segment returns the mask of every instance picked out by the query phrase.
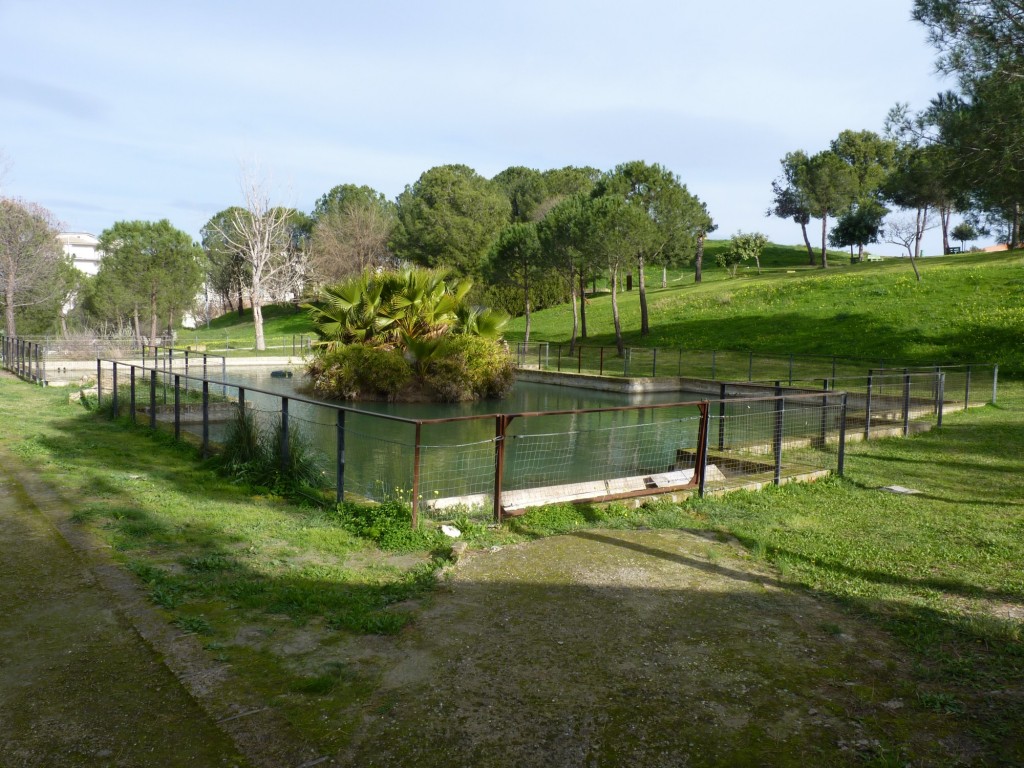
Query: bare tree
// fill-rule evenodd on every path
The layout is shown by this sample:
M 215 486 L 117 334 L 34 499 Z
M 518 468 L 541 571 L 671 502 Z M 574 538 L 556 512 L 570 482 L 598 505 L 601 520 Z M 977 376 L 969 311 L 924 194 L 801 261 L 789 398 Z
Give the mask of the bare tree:
M 267 181 L 252 167 L 243 167 L 241 182 L 243 205 L 234 209 L 225 223 L 217 225 L 225 243 L 242 257 L 248 266 L 246 291 L 250 294 L 257 350 L 265 350 L 262 308 L 283 280 L 291 279 L 296 273 L 294 261 L 295 250 L 292 246 L 292 229 L 290 223 L 290 208 L 271 205 Z
M 58 238 L 59 227 L 51 212 L 37 204 L 10 198 L 0 198 L 0 288 L 3 292 L 6 332 L 8 336 L 16 336 L 15 308 L 40 304 L 54 299 L 67 291 L 64 282 L 59 276 L 60 263 L 66 258 Z
M 927 213 L 927 208 L 917 210 L 915 215 L 894 216 L 889 218 L 884 229 L 885 242 L 901 246 L 906 249 L 918 283 L 922 280 L 915 260 L 920 257 L 921 249 L 921 242 L 925 231 L 934 228 L 935 224 L 928 224 Z
M 387 245 L 395 222 L 394 213 L 374 200 L 357 200 L 345 201 L 341 208 L 331 208 L 317 222 L 313 231 L 311 261 L 314 272 L 319 279 L 329 283 L 373 267 L 384 266 L 394 259 Z

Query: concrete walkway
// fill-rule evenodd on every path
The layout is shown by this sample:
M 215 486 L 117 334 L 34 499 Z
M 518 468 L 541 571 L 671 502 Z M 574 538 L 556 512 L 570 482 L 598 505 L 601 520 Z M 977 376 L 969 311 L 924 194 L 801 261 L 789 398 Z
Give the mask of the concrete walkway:
M 229 737 L 204 711 L 118 608 L 119 600 L 102 584 L 88 564 L 87 542 L 66 541 L 45 508 L 60 503 L 52 496 L 30 492 L 11 468 L 10 457 L 0 456 L 0 587 L 0 765 L 10 768 L 45 766 L 248 766 Z

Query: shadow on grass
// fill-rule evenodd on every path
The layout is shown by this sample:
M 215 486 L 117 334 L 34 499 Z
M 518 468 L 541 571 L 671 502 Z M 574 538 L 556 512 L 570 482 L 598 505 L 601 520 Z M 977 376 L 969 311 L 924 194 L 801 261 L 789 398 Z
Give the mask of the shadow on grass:
M 591 740 L 611 760 L 650 762 L 653 749 L 698 754 L 736 765 L 752 754 L 762 761 L 780 747 L 765 735 L 764 722 L 784 721 L 788 712 L 827 709 L 829 701 L 863 719 L 882 747 L 896 752 L 909 733 L 930 735 L 918 749 L 941 749 L 941 733 L 983 730 L 991 743 L 978 746 L 995 756 L 1011 754 L 1013 726 L 1022 723 L 1022 705 L 1012 698 L 1003 708 L 975 699 L 971 686 L 1001 670 L 1003 687 L 1019 689 L 1024 683 L 1020 642 L 995 643 L 992 626 L 966 624 L 959 615 L 904 605 L 898 601 L 846 600 L 857 612 L 873 615 L 920 656 L 924 678 L 903 678 L 896 687 L 871 672 L 866 660 L 850 661 L 834 642 L 825 655 L 810 655 L 802 667 L 798 645 L 766 658 L 764 611 L 766 599 L 792 619 L 807 608 L 801 596 L 788 590 L 736 597 L 726 591 L 688 588 L 669 590 L 635 581 L 614 588 L 573 586 L 568 579 L 531 587 L 499 575 L 491 581 L 474 582 L 456 596 L 493 619 L 479 633 L 440 652 L 443 665 L 425 680 L 444 680 L 442 694 L 411 683 L 377 689 L 363 704 L 366 708 L 386 707 L 395 729 L 418 722 L 421 746 L 434 758 L 416 760 L 400 751 L 417 740 L 391 740 L 385 721 L 371 720 L 352 748 L 365 757 L 388 743 L 401 764 L 444 765 L 479 759 L 493 745 L 490 734 L 512 739 L 505 747 L 523 750 L 504 764 L 544 765 L 539 749 L 565 750 L 565 731 Z M 460 624 L 433 623 L 417 610 L 416 600 L 435 589 L 429 568 L 389 582 L 340 573 L 330 562 L 310 562 L 296 571 L 260 570 L 245 562 L 245 535 L 227 531 L 219 521 L 176 526 L 133 506 L 126 488 L 101 476 L 114 472 L 131 482 L 160 482 L 177 491 L 232 504 L 249 505 L 249 494 L 185 463 L 192 451 L 159 444 L 144 433 L 84 416 L 60 422 L 61 435 L 39 439 L 52 454 L 84 466 L 107 497 L 94 511 L 115 529 L 117 543 L 156 602 L 195 630 L 217 632 L 193 606 L 214 603 L 246 609 L 260 622 L 281 614 L 297 622 L 322 617 L 329 628 L 354 633 L 395 634 L 415 620 L 418 629 L 392 648 L 389 665 L 431 643 L 431 631 L 461 636 Z M 620 572 L 637 575 L 637 560 L 655 561 L 748 587 L 764 586 L 765 580 L 733 567 L 591 530 L 566 537 L 591 553 L 568 550 L 563 562 L 589 567 L 587 557 L 612 548 L 628 552 Z M 947 689 L 964 710 L 954 725 L 932 723 L 929 712 L 911 707 L 898 716 L 878 708 L 885 699 L 866 701 L 850 697 L 828 680 L 868 676 L 887 695 L 904 697 L 958 663 L 965 671 L 965 681 L 953 680 Z M 759 709 L 732 690 L 701 688 L 689 666 L 675 667 L 667 646 L 712 624 L 725 630 L 730 647 L 705 646 L 702 664 L 730 679 L 757 680 L 755 687 L 766 695 Z M 997 597 L 1019 605 L 1019 596 L 980 591 L 950 579 L 914 580 L 854 567 L 825 565 L 844 576 L 971 597 Z M 796 743 L 827 759 L 841 757 L 842 727 L 815 726 Z M 693 696 L 717 706 L 735 707 L 743 723 L 722 739 L 720 710 L 679 707 Z M 438 702 L 438 710 L 463 714 L 427 718 L 412 702 Z M 537 611 L 548 615 L 544 623 L 516 632 L 517 621 Z M 827 671 L 828 695 L 811 686 L 812 670 Z M 467 722 L 487 711 L 497 727 L 474 729 Z M 596 708 L 569 707 L 566 690 L 579 694 L 577 702 L 603 700 Z M 571 684 L 549 672 L 561 664 L 578 671 Z M 573 621 L 568 605 L 594 608 L 583 621 Z M 769 554 L 822 564 L 779 547 Z M 610 680 L 599 675 L 602 663 L 620 665 Z M 461 668 L 485 670 L 483 677 L 451 674 Z M 831 668 L 825 659 L 836 652 L 846 661 Z M 588 523 L 602 522 L 594 509 L 583 513 Z M 679 679 L 694 683 L 691 693 L 680 693 Z M 777 764 L 802 764 L 803 752 Z M 796 698 L 779 697 L 778 690 L 797 691 Z M 577 687 L 592 669 L 595 681 Z M 530 744 L 517 741 L 523 732 L 532 734 Z M 310 511 L 290 510 L 292 516 L 314 515 Z M 532 568 L 532 555 L 517 567 Z M 511 618 L 503 620 L 493 611 L 501 609 Z M 89 443 L 104 450 L 82 450 Z M 827 591 L 809 593 L 834 598 Z

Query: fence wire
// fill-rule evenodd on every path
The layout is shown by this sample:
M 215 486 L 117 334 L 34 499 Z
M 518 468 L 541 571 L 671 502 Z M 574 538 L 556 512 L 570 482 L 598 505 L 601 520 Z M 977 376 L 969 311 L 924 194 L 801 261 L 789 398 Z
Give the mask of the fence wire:
M 318 466 L 322 490 L 356 500 L 409 502 L 419 516 L 441 521 L 465 514 L 487 520 L 495 513 L 508 515 L 539 504 L 617 499 L 685 489 L 714 491 L 810 477 L 842 469 L 842 445 L 847 424 L 846 393 L 785 391 L 762 383 L 722 386 L 726 399 L 573 411 L 475 416 L 433 420 L 404 419 L 161 370 L 99 360 L 97 396 L 105 407 L 150 423 L 213 451 L 223 442 L 241 412 L 250 415 L 270 440 L 285 441 L 280 450 L 302 451 L 304 458 Z M 870 391 L 880 419 L 898 418 L 890 413 L 909 403 L 931 408 L 933 373 L 878 375 Z

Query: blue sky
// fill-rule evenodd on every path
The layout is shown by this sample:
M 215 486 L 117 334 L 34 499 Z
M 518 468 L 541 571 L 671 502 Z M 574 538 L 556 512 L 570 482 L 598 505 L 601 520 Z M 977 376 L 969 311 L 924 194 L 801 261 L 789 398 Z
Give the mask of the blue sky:
M 631 1 L 411 2 L 184 2 L 0 0 L 0 147 L 10 164 L 2 192 L 44 204 L 70 229 L 98 233 L 118 220 L 166 218 L 194 236 L 213 213 L 239 202 L 241 164 L 259 164 L 281 203 L 309 211 L 319 196 L 338 183 L 368 184 L 393 198 L 433 165 L 462 162 L 488 177 L 513 164 L 541 168 L 588 164 L 605 170 L 633 158 L 662 163 L 707 204 L 723 238 L 740 229 L 762 231 L 779 243 L 798 243 L 798 226 L 764 216 L 782 155 L 793 149 L 819 150 L 844 129 L 881 131 L 888 108 L 902 100 L 917 109 L 950 84 L 937 77 L 924 29 L 909 20 L 912 0 L 781 0 L 770 2 Z M 926 252 L 940 248 L 934 231 L 926 241 Z M 889 245 L 872 248 L 878 253 L 899 252 Z

